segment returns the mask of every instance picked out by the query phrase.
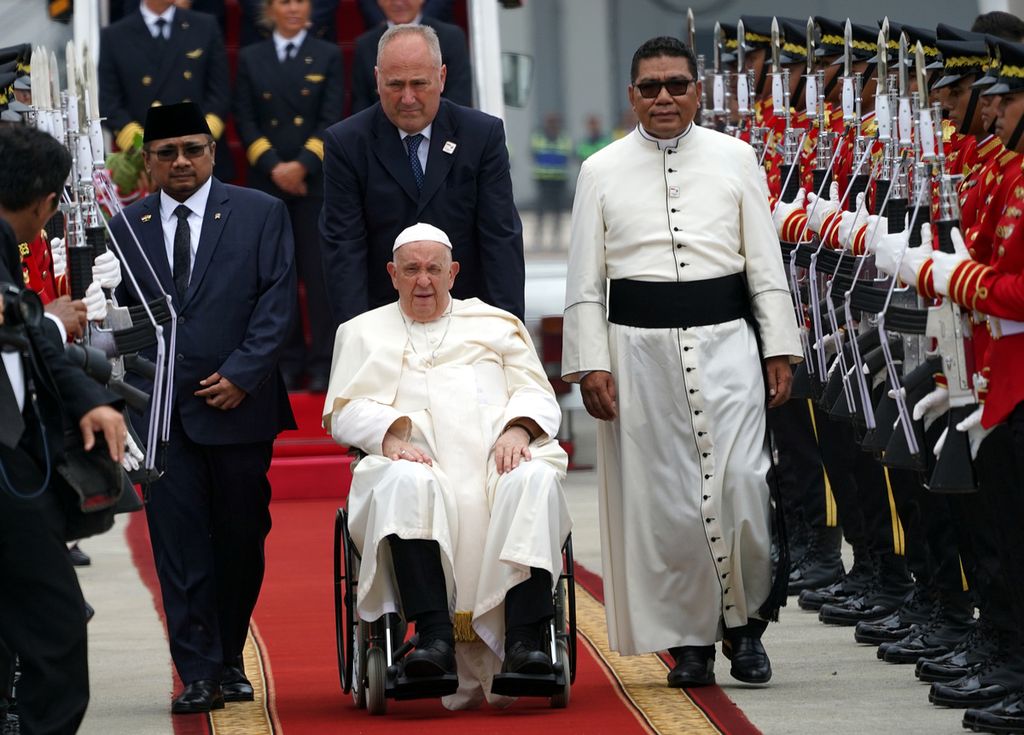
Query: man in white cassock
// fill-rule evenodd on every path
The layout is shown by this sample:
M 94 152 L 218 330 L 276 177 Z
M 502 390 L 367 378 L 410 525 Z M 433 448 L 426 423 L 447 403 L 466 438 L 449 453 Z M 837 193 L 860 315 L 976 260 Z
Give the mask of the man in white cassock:
M 550 675 L 553 662 L 542 647 L 543 633 L 553 614 L 553 591 L 561 570 L 561 548 L 572 526 L 561 486 L 568 458 L 556 440 L 561 411 L 524 326 L 515 316 L 475 299 L 456 300 L 448 294 L 460 267 L 452 260 L 450 239 L 440 229 L 420 222 L 399 233 L 388 268 L 399 300 L 342 323 L 337 332 L 331 376 L 322 419 L 336 441 L 367 453 L 355 466 L 348 504 L 350 533 L 362 556 L 356 610 L 361 619 L 372 621 L 389 612 L 402 611 L 415 624 L 420 643 L 404 660 L 406 677 L 432 676 L 459 671 L 459 690 L 443 702 L 449 709 L 476 707 L 485 699 L 502 706 L 511 700 L 490 693 L 492 677 L 498 672 Z
M 604 587 L 611 647 L 625 655 L 669 649 L 677 661 L 668 678 L 670 687 L 713 684 L 714 644 L 721 639 L 735 679 L 762 684 L 771 678 L 771 665 L 759 638 L 784 601 L 785 587 L 773 586 L 765 416 L 766 386 L 771 408 L 788 399 L 791 369 L 800 348 L 778 242 L 767 204 L 767 190 L 752 149 L 742 141 L 692 124 L 701 94 L 693 51 L 674 38 L 656 38 L 642 44 L 633 57 L 629 95 L 639 127 L 583 162 L 574 202 L 564 325 L 563 378 L 580 384 L 587 411 L 599 419 L 599 485 Z

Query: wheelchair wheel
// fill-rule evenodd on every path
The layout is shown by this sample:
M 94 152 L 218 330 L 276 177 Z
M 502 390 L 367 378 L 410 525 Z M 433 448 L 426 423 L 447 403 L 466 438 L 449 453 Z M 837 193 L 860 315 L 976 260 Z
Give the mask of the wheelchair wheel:
M 351 693 L 355 706 L 360 709 L 367 709 L 366 665 L 368 641 L 366 623 L 360 622 L 354 628 L 350 645 L 351 655 L 350 663 L 351 667 Z
M 385 694 L 387 665 L 384 650 L 375 646 L 367 652 L 366 659 L 367 673 L 366 684 L 366 705 L 370 715 L 382 715 L 386 713 L 387 701 Z
M 576 598 L 573 549 L 571 533 L 567 539 L 563 549 L 565 569 L 563 574 L 564 584 L 562 590 L 564 595 L 563 602 L 568 619 L 567 635 L 566 637 L 568 646 L 570 683 L 574 683 L 576 678 L 578 646 L 576 610 Z
M 557 645 L 558 663 L 561 667 L 564 678 L 563 690 L 550 698 L 551 708 L 559 709 L 563 709 L 567 707 L 569 703 L 571 695 L 571 686 L 570 657 L 568 646 L 565 641 L 560 640 Z
M 346 595 L 350 586 L 348 578 L 347 547 L 343 539 L 347 514 L 343 508 L 338 508 L 334 526 L 333 561 L 334 597 L 337 657 L 340 684 L 343 692 L 348 693 L 352 685 L 352 661 L 350 648 L 352 637 L 349 622 L 352 616 L 345 605 Z

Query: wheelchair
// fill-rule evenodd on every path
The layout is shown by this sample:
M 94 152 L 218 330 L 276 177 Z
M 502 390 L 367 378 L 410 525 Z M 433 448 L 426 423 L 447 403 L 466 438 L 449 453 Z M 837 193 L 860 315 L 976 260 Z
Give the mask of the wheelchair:
M 341 687 L 344 693 L 351 693 L 355 705 L 373 715 L 386 714 L 388 699 L 403 700 L 436 698 L 455 693 L 458 687 L 458 675 L 407 678 L 404 674 L 402 659 L 416 646 L 417 636 L 405 640 L 408 625 L 400 614 L 389 613 L 371 623 L 356 618 L 356 601 L 360 555 L 349 535 L 346 508 L 339 508 L 335 517 L 333 554 L 335 618 L 338 668 Z M 572 543 L 570 535 L 562 548 L 563 566 L 554 594 L 554 615 L 544 640 L 553 663 L 553 673 L 544 677 L 509 673 L 495 675 L 492 685 L 492 693 L 508 696 L 549 698 L 552 708 L 568 707 L 571 686 L 576 677 L 577 637 Z

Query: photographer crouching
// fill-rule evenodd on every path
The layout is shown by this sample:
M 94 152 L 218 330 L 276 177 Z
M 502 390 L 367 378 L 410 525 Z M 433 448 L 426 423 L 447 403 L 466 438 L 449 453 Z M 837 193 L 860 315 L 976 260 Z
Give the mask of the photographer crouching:
M 20 658 L 22 675 L 17 688 L 21 733 L 75 733 L 88 703 L 85 605 L 65 544 L 66 509 L 57 489 L 65 444 L 65 426 L 77 426 L 86 453 L 104 441 L 111 460 L 121 463 L 127 431 L 118 399 L 66 359 L 59 330 L 50 320 L 41 319 L 41 307 L 34 295 L 14 285 L 22 282 L 17 244 L 35 237 L 56 209 L 72 161 L 66 149 L 51 136 L 31 128 L 0 129 L 0 346 L 0 575 L 5 585 L 0 600 L 0 641 Z

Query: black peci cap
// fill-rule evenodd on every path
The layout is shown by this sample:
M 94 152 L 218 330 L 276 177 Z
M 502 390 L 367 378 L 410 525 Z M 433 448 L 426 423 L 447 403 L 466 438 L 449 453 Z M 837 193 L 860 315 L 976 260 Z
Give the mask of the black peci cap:
M 148 143 L 155 140 L 167 139 L 199 134 L 212 135 L 204 116 L 197 104 L 193 102 L 183 102 L 175 104 L 155 106 L 148 109 L 144 126 L 143 143 Z

